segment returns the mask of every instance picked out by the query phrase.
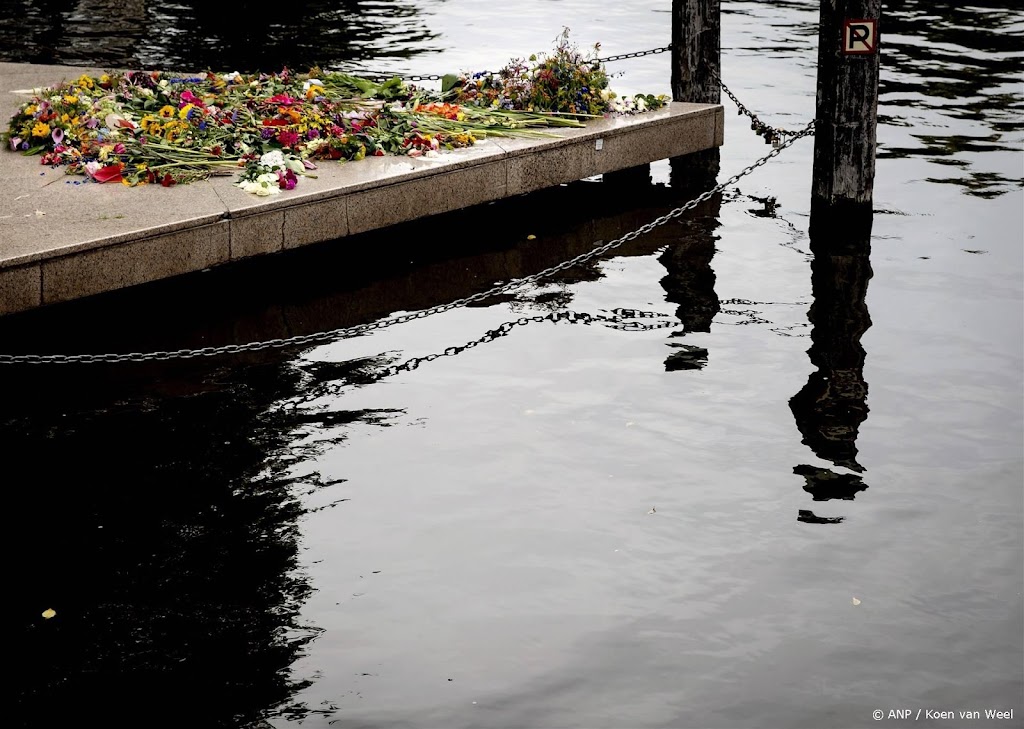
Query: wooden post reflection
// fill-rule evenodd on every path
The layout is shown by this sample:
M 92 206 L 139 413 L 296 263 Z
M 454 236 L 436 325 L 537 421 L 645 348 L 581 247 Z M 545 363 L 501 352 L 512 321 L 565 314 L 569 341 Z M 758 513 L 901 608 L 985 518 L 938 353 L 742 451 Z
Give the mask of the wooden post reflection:
M 685 335 L 690 332 L 709 332 L 712 321 L 720 309 L 720 302 L 715 290 L 716 276 L 711 264 L 715 252 L 716 230 L 720 224 L 721 195 L 719 194 L 700 204 L 690 213 L 665 232 L 666 244 L 658 259 L 668 273 L 659 281 L 666 292 L 666 300 L 677 304 L 676 314 L 684 328 L 673 336 Z M 714 155 L 706 157 L 705 164 L 694 165 L 689 157 L 670 160 L 670 186 L 677 199 L 690 199 L 715 186 L 719 167 L 717 149 Z M 665 361 L 666 371 L 701 368 L 707 364 L 708 351 L 704 348 L 671 341 L 672 352 Z
M 866 420 L 869 409 L 867 403 L 868 386 L 863 375 L 866 354 L 860 340 L 871 324 L 866 301 L 868 283 L 872 275 L 870 260 L 871 211 L 858 214 L 858 220 L 816 219 L 811 220 L 812 278 L 813 301 L 808 314 L 812 327 L 809 357 L 815 369 L 804 386 L 789 402 L 804 444 L 819 458 L 855 474 L 845 473 L 806 464 L 795 467 L 793 472 L 805 478 L 805 488 L 816 502 L 835 499 L 849 500 L 868 487 L 859 475 L 866 470 L 858 461 L 857 439 L 860 425 Z M 801 511 L 798 520 L 815 523 L 835 523 L 843 518 L 822 519 L 809 511 Z

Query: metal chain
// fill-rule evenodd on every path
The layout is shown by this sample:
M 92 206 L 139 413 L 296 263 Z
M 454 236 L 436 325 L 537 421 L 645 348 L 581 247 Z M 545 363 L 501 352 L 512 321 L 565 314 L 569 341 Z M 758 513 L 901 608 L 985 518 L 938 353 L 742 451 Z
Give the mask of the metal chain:
M 758 136 L 762 136 L 766 144 L 771 144 L 777 147 L 785 138 L 792 137 L 799 133 L 781 128 L 774 127 L 761 120 L 758 116 L 742 103 L 716 73 L 715 75 L 723 91 L 737 107 L 739 115 L 745 115 L 751 119 L 751 128 Z M 443 80 L 443 76 L 438 74 L 404 76 L 400 74 L 371 71 L 367 71 L 361 76 L 373 80 L 384 80 L 399 76 L 404 80 L 411 81 L 436 81 Z M 594 63 L 606 63 L 668 52 L 672 49 L 671 45 L 635 52 L 614 55 L 595 59 Z M 494 71 L 481 71 L 474 75 L 495 75 Z
M 670 51 L 672 46 L 668 44 L 667 46 L 636 52 L 615 55 L 596 59 L 599 62 L 605 63 L 610 62 L 641 57 L 654 54 L 658 54 Z
M 719 83 L 722 89 L 737 107 L 739 115 L 746 115 L 752 120 L 751 129 L 759 136 L 764 137 L 765 144 L 779 145 L 784 138 L 793 137 L 801 133 L 770 126 L 764 122 L 741 102 L 719 77 Z
M 724 181 L 681 206 L 626 234 L 549 268 L 442 305 L 373 322 L 328 331 L 275 339 L 211 347 L 142 353 L 58 354 L 0 354 L 0 364 L 67 364 L 146 362 L 248 353 L 271 349 L 298 348 L 363 334 L 469 305 L 533 283 L 602 255 L 667 223 L 721 192 L 766 163 L 801 138 L 813 134 L 814 120 L 802 130 L 793 134 L 764 156 Z
M 358 74 L 362 78 L 373 80 L 387 80 L 397 76 L 406 81 L 438 81 L 443 80 L 443 75 L 436 74 L 416 75 L 405 75 L 397 72 L 371 71 L 367 70 Z M 663 53 L 671 50 L 671 45 L 641 51 L 621 54 L 594 59 L 598 63 L 605 63 Z M 498 72 L 484 70 L 476 73 L 480 75 L 493 75 Z

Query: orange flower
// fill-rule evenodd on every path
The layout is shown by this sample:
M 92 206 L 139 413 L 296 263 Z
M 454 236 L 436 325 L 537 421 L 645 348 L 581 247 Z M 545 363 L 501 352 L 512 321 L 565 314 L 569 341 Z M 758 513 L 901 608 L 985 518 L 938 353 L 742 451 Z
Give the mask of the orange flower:
M 297 110 L 286 107 L 279 107 L 278 111 L 280 115 L 290 118 L 290 123 L 297 124 L 301 119 L 301 114 Z

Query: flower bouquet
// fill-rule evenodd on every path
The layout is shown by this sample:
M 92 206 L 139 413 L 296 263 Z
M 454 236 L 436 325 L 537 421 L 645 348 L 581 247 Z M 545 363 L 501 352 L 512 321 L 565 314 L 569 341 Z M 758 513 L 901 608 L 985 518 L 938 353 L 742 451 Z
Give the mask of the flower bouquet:
M 460 74 L 445 77 L 440 93 L 419 88 L 396 77 L 380 82 L 344 73 L 311 69 L 306 73 L 243 74 L 204 72 L 191 76 L 135 71 L 81 77 L 39 91 L 15 113 L 4 136 L 8 149 L 41 157 L 41 164 L 64 167 L 67 173 L 96 182 L 119 182 L 126 185 L 159 184 L 167 187 L 219 175 L 239 173 L 238 187 L 259 196 L 291 189 L 323 160 L 359 160 L 369 155 L 432 156 L 446 150 L 469 146 L 488 136 L 550 136 L 554 126 L 584 126 L 586 120 L 610 114 L 638 112 L 666 104 L 666 96 L 640 95 L 624 102 L 608 89 L 608 77 L 595 53 L 585 56 L 569 43 L 566 29 L 551 55 L 531 56 L 528 63 L 514 59 L 498 74 Z

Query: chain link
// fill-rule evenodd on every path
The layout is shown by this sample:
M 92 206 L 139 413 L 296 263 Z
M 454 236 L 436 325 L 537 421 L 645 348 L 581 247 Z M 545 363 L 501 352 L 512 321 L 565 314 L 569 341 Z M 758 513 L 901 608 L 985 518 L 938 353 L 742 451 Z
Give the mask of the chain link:
M 637 58 L 645 56 L 667 52 L 671 50 L 671 45 L 660 47 L 647 50 L 610 56 L 596 59 L 599 62 L 604 63 L 628 59 Z
M 443 80 L 444 76 L 439 74 L 407 75 L 396 72 L 374 71 L 367 70 L 356 74 L 361 78 L 377 81 L 398 77 L 405 81 L 438 81 Z M 595 59 L 596 63 L 605 63 L 663 53 L 671 50 L 671 45 L 640 51 L 609 56 Z M 480 75 L 493 75 L 498 72 L 484 70 L 476 73 Z
M 741 102 L 719 77 L 719 83 L 722 89 L 737 107 L 738 114 L 748 116 L 751 120 L 751 128 L 758 136 L 762 136 L 766 144 L 777 146 L 786 138 L 791 138 L 801 133 L 773 127 L 764 122 Z
M 588 261 L 652 231 L 678 217 L 721 192 L 766 163 L 801 138 L 813 134 L 814 120 L 802 130 L 791 135 L 772 149 L 769 153 L 719 184 L 669 212 L 630 232 L 549 268 L 442 305 L 373 322 L 328 331 L 290 337 L 195 349 L 183 349 L 143 353 L 57 354 L 0 354 L 0 364 L 45 364 L 138 363 L 247 353 L 273 349 L 300 348 L 364 334 L 476 303 L 492 297 L 512 291 Z

